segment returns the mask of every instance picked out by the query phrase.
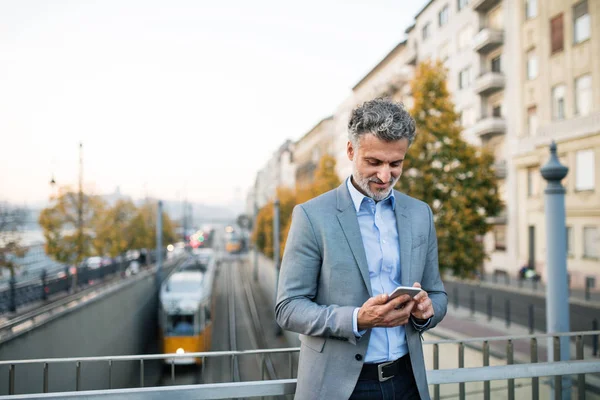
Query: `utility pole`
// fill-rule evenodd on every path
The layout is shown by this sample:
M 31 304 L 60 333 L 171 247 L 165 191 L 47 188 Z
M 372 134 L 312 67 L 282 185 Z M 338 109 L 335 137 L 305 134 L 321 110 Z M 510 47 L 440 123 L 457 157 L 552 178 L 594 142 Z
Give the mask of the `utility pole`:
M 83 146 L 81 141 L 79 144 L 79 169 L 78 190 L 77 213 L 77 247 L 76 268 L 75 266 L 76 273 L 73 278 L 73 290 L 77 292 L 77 283 L 79 271 L 79 266 L 83 259 L 84 252 L 83 245 L 84 247 L 83 228 L 83 203 L 84 199 L 83 194 Z
M 274 205 L 273 228 L 273 241 L 275 277 L 275 307 L 277 300 L 277 294 L 279 281 L 280 259 L 280 241 L 279 237 L 280 225 L 280 202 L 278 198 L 275 198 Z M 279 336 L 283 333 L 280 327 L 276 322 L 275 331 L 276 335 Z
M 156 238 L 156 283 L 159 288 L 162 280 L 162 275 L 161 277 L 162 269 L 162 233 L 162 225 L 163 203 L 159 199 L 157 210 Z

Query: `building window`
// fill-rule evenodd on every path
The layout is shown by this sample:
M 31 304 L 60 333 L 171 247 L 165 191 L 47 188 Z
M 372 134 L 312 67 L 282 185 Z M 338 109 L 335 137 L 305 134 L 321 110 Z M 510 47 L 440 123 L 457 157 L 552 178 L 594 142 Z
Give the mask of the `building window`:
M 500 73 L 501 71 L 501 57 L 500 55 L 496 57 L 494 57 L 491 61 L 491 71 L 493 72 Z
M 472 28 L 469 24 L 460 30 L 458 34 L 458 49 L 459 51 L 463 49 L 468 47 L 471 42 L 473 35 Z
M 504 225 L 495 225 L 493 228 L 495 246 L 495 250 L 499 250 L 503 251 L 506 250 L 506 226 Z
M 557 16 L 551 19 L 550 23 L 551 41 L 551 52 L 552 54 L 563 50 L 564 46 L 563 18 L 563 14 L 562 13 Z
M 448 5 L 445 5 L 439 13 L 438 16 L 438 22 L 440 27 L 445 26 L 443 25 L 447 24 L 449 16 L 449 10 Z
M 527 132 L 530 137 L 535 136 L 537 129 L 537 110 L 536 106 L 532 106 L 527 109 Z
M 501 105 L 494 105 L 492 108 L 492 116 L 496 118 L 498 118 L 502 117 L 502 110 Z
M 467 0 L 457 0 L 457 7 L 458 11 L 460 11 L 465 7 L 468 5 L 469 1 Z
M 469 67 L 462 69 L 459 73 L 459 89 L 464 89 L 469 87 L 470 83 L 470 67 Z
M 584 257 L 589 258 L 593 258 L 595 259 L 600 257 L 600 250 L 599 252 L 600 244 L 600 240 L 597 227 L 584 227 L 583 230 L 584 241 L 583 245 L 584 245 L 583 253 Z
M 532 198 L 535 194 L 535 185 L 534 178 L 535 180 L 534 174 L 536 173 L 536 169 L 534 168 L 528 168 L 527 171 L 527 196 Z
M 552 115 L 554 120 L 560 120 L 565 118 L 565 95 L 566 89 L 564 84 L 553 87 L 552 92 Z
M 536 78 L 538 74 L 538 62 L 537 57 L 534 49 L 527 51 L 527 80 L 531 80 Z
M 525 5 L 526 5 L 525 10 L 525 14 L 527 19 L 529 19 L 533 18 L 537 16 L 537 0 L 526 0 Z
M 592 88 L 591 75 L 587 74 L 580 77 L 575 80 L 575 114 L 583 116 L 588 114 L 591 112 L 592 104 Z
M 572 227 L 567 226 L 566 229 L 566 241 L 567 255 L 572 256 L 573 254 L 573 239 L 572 234 L 573 236 L 573 231 Z
M 422 39 L 423 41 L 427 40 L 430 36 L 430 24 L 429 22 L 425 24 L 422 29 Z
M 576 171 L 575 186 L 576 190 L 583 191 L 594 190 L 595 186 L 595 165 L 594 152 L 591 148 L 587 150 L 581 150 L 576 152 Z
M 574 43 L 579 43 L 590 38 L 590 16 L 588 12 L 588 7 L 587 0 L 585 0 L 573 6 L 573 16 L 574 20 L 573 25 L 574 32 L 573 30 Z

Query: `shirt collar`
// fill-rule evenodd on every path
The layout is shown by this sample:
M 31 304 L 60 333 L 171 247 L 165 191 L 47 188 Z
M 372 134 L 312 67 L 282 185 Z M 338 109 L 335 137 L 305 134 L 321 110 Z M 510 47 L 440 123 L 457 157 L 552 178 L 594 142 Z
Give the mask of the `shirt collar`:
M 347 178 L 346 182 L 352 200 L 356 211 L 358 213 L 363 200 L 368 197 L 363 194 L 357 190 L 351 181 L 351 176 Z M 394 190 L 392 189 L 390 193 L 386 198 L 381 201 L 385 201 L 389 199 L 393 210 L 395 210 L 395 199 Z

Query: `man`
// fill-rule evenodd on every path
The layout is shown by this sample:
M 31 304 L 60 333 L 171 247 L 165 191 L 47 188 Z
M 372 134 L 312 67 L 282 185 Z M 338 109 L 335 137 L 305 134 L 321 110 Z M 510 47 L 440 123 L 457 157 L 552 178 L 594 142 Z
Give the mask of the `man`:
M 415 136 L 415 123 L 403 106 L 386 100 L 378 99 L 367 102 L 353 111 L 349 123 L 349 140 L 346 151 L 353 165 L 353 173 L 340 187 L 295 207 L 282 263 L 276 307 L 276 321 L 284 329 L 300 333 L 301 346 L 295 399 L 429 399 L 420 333 L 437 325 L 446 313 L 447 297 L 438 271 L 437 239 L 431 210 L 427 204 L 392 189 L 400 177 L 407 150 Z M 388 295 L 399 285 L 422 287 L 422 291 L 413 299 L 404 295 L 388 301 Z

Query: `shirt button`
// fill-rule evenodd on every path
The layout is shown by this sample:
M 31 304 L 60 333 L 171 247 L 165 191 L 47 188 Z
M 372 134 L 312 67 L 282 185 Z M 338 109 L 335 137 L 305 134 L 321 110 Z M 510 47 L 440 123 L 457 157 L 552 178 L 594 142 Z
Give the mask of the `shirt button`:
M 363 358 L 364 357 L 360 354 L 356 354 L 355 357 L 355 358 L 357 361 L 361 361 Z

